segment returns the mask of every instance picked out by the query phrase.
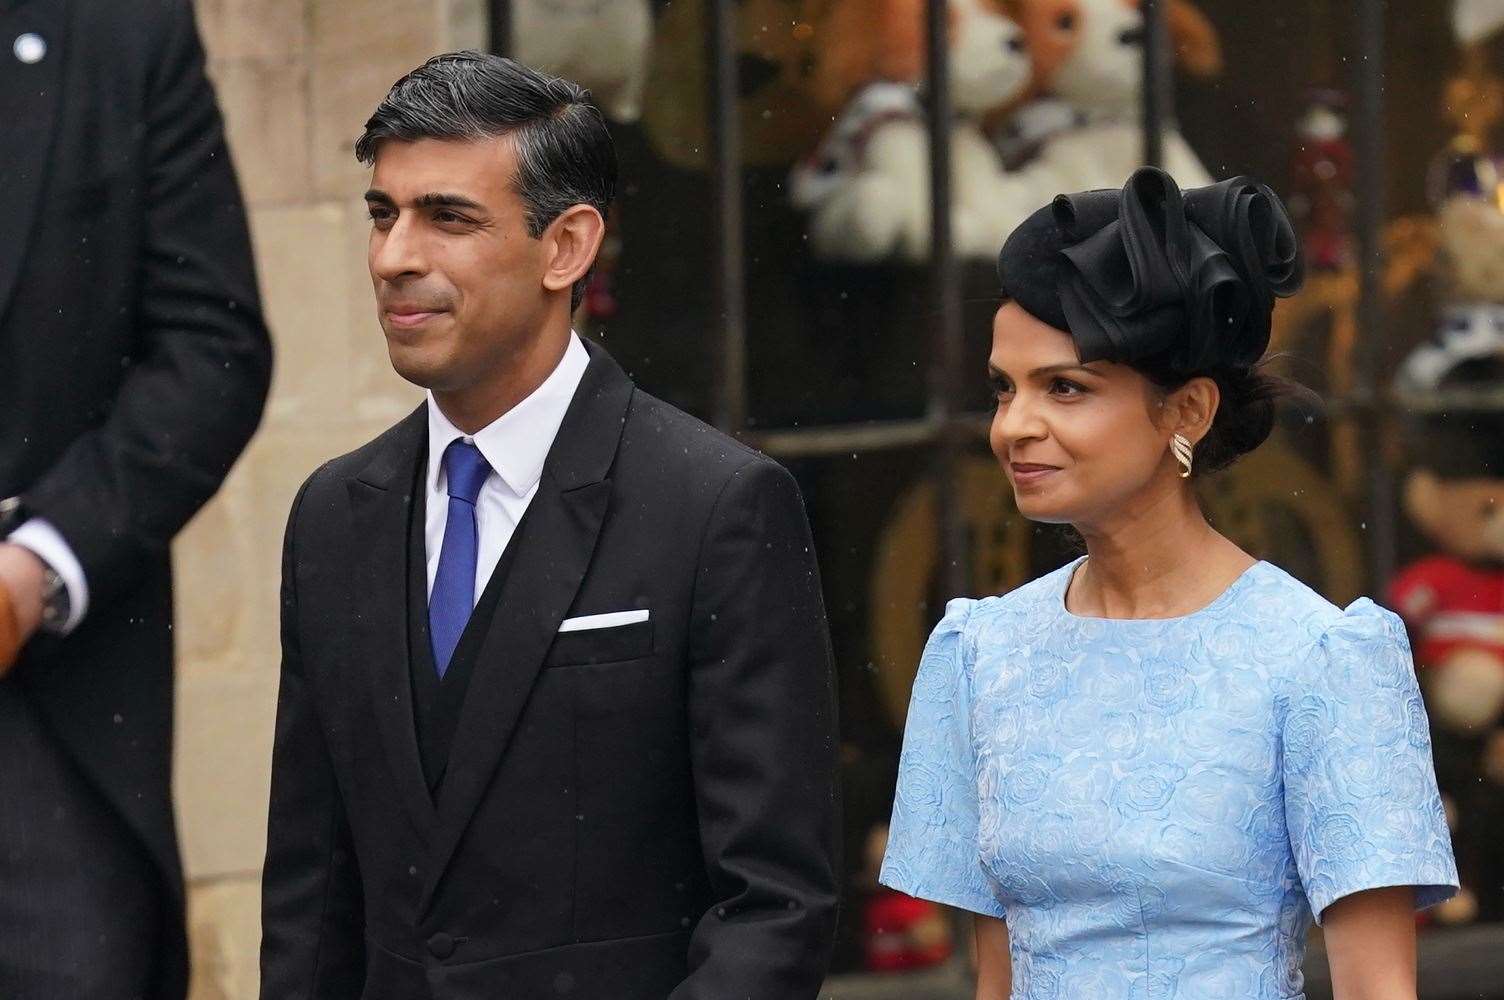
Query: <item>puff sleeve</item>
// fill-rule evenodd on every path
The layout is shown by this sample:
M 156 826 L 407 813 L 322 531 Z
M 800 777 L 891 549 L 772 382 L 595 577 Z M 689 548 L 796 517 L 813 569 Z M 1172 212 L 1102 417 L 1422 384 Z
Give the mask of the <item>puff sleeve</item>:
M 975 602 L 959 598 L 948 603 L 946 613 L 933 632 L 923 654 L 913 688 L 905 732 L 889 838 L 880 878 L 884 885 L 913 896 L 1000 918 L 1005 914 L 980 865 L 977 839 L 979 810 L 974 751 L 970 731 L 970 670 L 963 632 Z
M 1287 831 L 1298 871 L 1315 920 L 1337 899 L 1369 888 L 1414 886 L 1417 909 L 1437 904 L 1457 892 L 1457 873 L 1433 766 L 1428 722 L 1418 688 L 1406 634 L 1399 618 L 1365 598 L 1354 603 L 1328 628 L 1297 667 L 1295 682 L 1287 692 L 1281 733 Z

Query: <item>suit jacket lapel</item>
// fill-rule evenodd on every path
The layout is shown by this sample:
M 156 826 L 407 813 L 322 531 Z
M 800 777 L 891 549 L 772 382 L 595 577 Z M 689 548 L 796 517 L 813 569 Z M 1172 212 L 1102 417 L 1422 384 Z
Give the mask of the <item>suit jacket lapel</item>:
M 419 913 L 424 912 L 505 751 L 548 650 L 586 574 L 606 512 L 611 485 L 608 477 L 634 386 L 607 353 L 587 342 L 592 358 L 551 449 L 538 490 L 531 503 L 491 629 L 483 641 L 449 755 L 448 768 L 439 794 L 438 821 Z
M 373 459 L 348 485 L 359 551 L 355 553 L 357 589 L 351 598 L 356 626 L 352 639 L 353 666 L 367 676 L 379 735 L 397 784 L 397 791 L 422 838 L 428 837 L 435 812 L 423 775 L 417 744 L 408 659 L 407 555 L 416 466 L 426 443 L 426 403 L 377 441 Z
M 5 238 L 0 240 L 0 318 L 4 315 L 21 272 L 44 187 L 59 105 L 65 44 L 64 32 L 68 0 L 19 4 L 16 13 L 0 8 L 6 24 L 41 36 L 47 48 L 44 56 L 37 64 L 21 64 L 12 50 L 14 38 L 8 30 L 0 40 L 0 59 L 8 60 L 0 84 L 0 219 L 5 220 Z

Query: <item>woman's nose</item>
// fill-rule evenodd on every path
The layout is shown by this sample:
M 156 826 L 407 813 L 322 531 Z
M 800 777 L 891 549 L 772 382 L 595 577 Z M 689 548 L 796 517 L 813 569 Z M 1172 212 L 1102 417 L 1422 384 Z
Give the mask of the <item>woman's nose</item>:
M 1027 394 L 1019 394 L 1000 408 L 996 424 L 996 431 L 1003 440 L 1009 443 L 1040 438 L 1046 434 L 1045 425 L 1033 400 Z

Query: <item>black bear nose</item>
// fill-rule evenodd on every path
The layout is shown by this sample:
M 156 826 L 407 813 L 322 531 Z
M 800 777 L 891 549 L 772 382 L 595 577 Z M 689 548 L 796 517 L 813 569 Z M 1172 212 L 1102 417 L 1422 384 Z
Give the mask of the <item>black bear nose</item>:
M 1142 45 L 1144 38 L 1144 29 L 1141 27 L 1126 29 L 1120 33 L 1119 38 L 1120 44 L 1127 46 L 1133 46 Z

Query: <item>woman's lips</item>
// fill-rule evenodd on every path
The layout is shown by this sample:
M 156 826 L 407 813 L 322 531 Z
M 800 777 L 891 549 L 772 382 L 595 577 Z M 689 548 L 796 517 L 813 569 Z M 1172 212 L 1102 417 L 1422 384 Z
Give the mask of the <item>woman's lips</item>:
M 1015 485 L 1020 487 L 1036 485 L 1054 473 L 1060 471 L 1059 467 L 1030 463 L 1010 463 L 1010 470 Z

